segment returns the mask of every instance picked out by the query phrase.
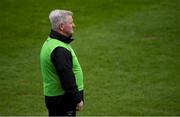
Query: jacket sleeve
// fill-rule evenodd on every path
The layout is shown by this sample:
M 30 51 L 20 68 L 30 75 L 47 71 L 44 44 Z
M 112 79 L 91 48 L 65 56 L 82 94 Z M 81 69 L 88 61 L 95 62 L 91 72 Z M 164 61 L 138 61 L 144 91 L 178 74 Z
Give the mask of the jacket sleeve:
M 62 47 L 59 47 L 55 48 L 51 54 L 51 59 L 54 66 L 56 70 L 60 80 L 62 88 L 64 89 L 66 98 L 67 98 L 67 100 L 75 104 L 77 104 L 82 100 L 79 92 L 77 86 L 74 73 L 73 72 L 72 68 L 73 66 L 72 61 L 72 57 L 71 52 L 66 49 Z

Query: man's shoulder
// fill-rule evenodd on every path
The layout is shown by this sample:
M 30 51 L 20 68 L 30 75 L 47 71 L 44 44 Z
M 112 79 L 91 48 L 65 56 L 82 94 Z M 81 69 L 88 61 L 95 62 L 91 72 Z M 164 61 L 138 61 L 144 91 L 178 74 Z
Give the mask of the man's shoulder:
M 63 42 L 59 40 L 52 38 L 49 37 L 47 40 L 48 45 L 55 48 L 58 47 L 62 47 L 70 51 L 70 45 Z
M 66 48 L 59 46 L 57 46 L 53 51 L 60 53 L 66 53 L 70 54 L 71 52 Z
M 51 54 L 51 58 L 52 60 L 57 59 L 61 60 L 63 58 L 67 58 L 65 59 L 69 58 L 67 59 L 72 58 L 72 56 L 70 51 L 63 47 L 56 47 L 52 52 Z

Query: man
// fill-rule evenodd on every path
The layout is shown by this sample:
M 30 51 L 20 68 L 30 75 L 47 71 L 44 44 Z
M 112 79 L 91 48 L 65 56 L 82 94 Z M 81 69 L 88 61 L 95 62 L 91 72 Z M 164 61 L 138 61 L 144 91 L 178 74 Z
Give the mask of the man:
M 43 83 L 45 99 L 46 106 L 48 110 L 49 114 L 49 116 L 74 116 L 76 115 L 76 111 L 78 111 L 82 110 L 83 106 L 83 75 L 81 67 L 75 54 L 73 50 L 70 45 L 71 41 L 73 41 L 72 37 L 71 39 L 73 32 L 74 34 L 73 27 L 74 29 L 75 25 L 73 22 L 73 14 L 71 11 L 63 10 L 54 10 L 50 13 L 49 17 L 52 27 L 50 34 L 48 38 L 44 43 L 41 50 L 40 57 L 41 70 L 43 79 Z

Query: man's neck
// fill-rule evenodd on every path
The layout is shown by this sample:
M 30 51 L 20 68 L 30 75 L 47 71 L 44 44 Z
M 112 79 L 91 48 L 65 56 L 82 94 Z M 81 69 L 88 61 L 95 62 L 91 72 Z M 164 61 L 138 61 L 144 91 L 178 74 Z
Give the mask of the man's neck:
M 69 36 L 67 37 L 60 33 L 56 31 L 51 30 L 50 35 L 48 35 L 52 38 L 53 38 L 57 39 L 66 43 L 69 43 L 74 40 L 71 38 L 73 36 Z
M 57 31 L 57 32 L 66 37 L 67 37 L 67 38 L 72 36 L 70 33 L 69 35 L 61 31 Z

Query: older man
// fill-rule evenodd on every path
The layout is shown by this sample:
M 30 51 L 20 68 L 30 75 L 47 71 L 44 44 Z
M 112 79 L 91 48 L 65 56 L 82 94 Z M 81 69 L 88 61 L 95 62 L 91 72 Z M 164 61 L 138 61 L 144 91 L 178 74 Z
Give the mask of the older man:
M 41 70 L 43 79 L 43 83 L 45 99 L 46 106 L 48 110 L 49 114 L 49 116 L 74 116 L 76 115 L 76 111 L 78 111 L 82 110 L 83 106 L 83 75 L 81 67 L 75 54 L 70 44 L 73 40 L 71 37 L 74 32 L 73 29 L 75 25 L 73 21 L 73 14 L 71 11 L 63 10 L 54 10 L 50 13 L 49 17 L 52 27 L 49 37 L 47 39 L 44 43 L 41 50 L 40 57 Z

